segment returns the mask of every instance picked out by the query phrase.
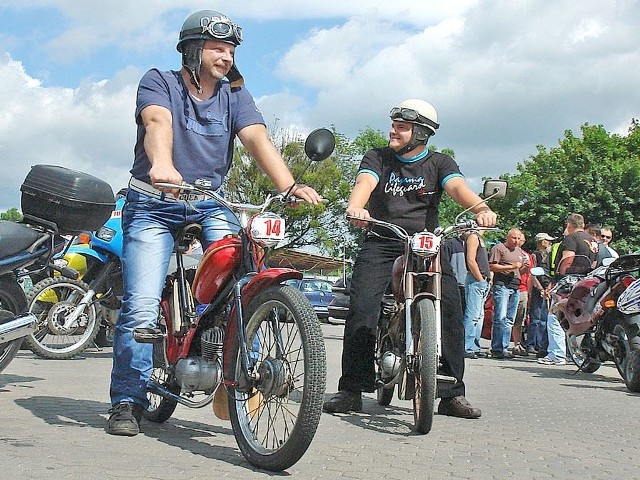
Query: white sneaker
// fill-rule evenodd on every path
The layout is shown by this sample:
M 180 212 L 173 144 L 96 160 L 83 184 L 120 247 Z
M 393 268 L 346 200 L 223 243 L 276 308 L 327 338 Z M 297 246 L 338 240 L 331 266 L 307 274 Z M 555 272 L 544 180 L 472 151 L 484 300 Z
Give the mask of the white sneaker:
M 563 365 L 567 365 L 567 363 L 565 359 L 560 359 L 554 360 L 549 357 L 538 358 L 537 362 L 541 364 L 548 365 L 559 365 L 557 366 Z

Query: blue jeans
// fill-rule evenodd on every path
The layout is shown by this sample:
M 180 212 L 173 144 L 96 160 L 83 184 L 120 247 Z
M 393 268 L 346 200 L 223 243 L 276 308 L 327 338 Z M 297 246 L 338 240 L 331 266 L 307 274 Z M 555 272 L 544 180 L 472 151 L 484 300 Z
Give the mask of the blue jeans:
M 565 333 L 555 315 L 549 312 L 547 322 L 548 342 L 547 357 L 553 360 L 566 360 L 566 340 Z
M 492 329 L 491 352 L 505 352 L 508 348 L 511 338 L 511 330 L 514 323 L 520 296 L 518 289 L 511 289 L 501 285 L 494 285 L 493 290 L 494 309 Z
M 530 321 L 526 346 L 531 347 L 540 352 L 546 352 L 548 347 L 547 326 L 548 308 L 547 300 L 543 298 L 539 291 L 533 289 L 531 294 L 530 311 Z
M 471 353 L 480 351 L 479 345 L 482 329 L 484 317 L 484 304 L 489 292 L 489 284 L 486 280 L 478 281 L 471 274 L 467 274 L 465 288 L 466 305 L 464 315 L 465 343 L 465 353 Z
M 123 253 L 122 257 L 124 292 L 122 310 L 114 331 L 113 362 L 110 392 L 112 404 L 131 401 L 147 408 L 147 384 L 152 368 L 152 344 L 137 343 L 131 334 L 136 327 L 156 327 L 161 295 L 167 270 L 174 246 L 174 237 L 181 228 L 191 223 L 200 223 L 203 228 L 202 242 L 204 250 L 213 241 L 238 230 L 238 220 L 227 208 L 212 200 L 192 203 L 197 211 L 184 202 L 163 201 L 147 195 L 129 190 L 122 215 L 123 241 Z

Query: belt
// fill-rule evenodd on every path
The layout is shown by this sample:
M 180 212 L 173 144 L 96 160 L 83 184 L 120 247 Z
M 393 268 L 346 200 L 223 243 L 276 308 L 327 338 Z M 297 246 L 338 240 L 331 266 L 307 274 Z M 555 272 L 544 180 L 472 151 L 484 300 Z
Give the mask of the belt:
M 132 177 L 129 182 L 129 188 L 132 190 L 164 201 L 173 202 L 183 201 L 196 202 L 207 200 L 209 197 L 203 194 L 183 193 L 176 198 L 174 195 L 163 192 L 157 189 L 151 185 L 141 180 Z

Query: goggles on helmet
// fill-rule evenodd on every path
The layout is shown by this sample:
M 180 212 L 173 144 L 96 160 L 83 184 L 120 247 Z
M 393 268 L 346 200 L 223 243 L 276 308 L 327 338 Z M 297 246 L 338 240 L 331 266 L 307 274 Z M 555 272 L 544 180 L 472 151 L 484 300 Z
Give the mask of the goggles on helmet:
M 242 41 L 242 28 L 229 20 L 220 19 L 210 22 L 205 25 L 204 21 L 209 19 L 203 19 L 201 27 L 188 30 L 181 32 L 180 38 L 183 38 L 189 35 L 207 33 L 215 39 L 226 40 L 231 40 L 234 44 L 239 45 Z
M 393 120 L 399 120 L 407 122 L 418 123 L 424 124 L 429 126 L 434 129 L 439 129 L 439 124 L 420 114 L 414 109 L 398 107 L 395 107 L 391 109 L 389 116 Z

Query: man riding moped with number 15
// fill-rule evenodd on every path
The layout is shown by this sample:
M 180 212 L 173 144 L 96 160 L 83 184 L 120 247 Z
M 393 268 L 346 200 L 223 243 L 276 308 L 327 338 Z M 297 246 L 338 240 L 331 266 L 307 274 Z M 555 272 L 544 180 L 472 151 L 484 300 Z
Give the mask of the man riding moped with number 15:
M 124 289 L 123 306 L 115 331 L 110 393 L 112 404 L 106 430 L 109 434 L 132 436 L 138 433 L 143 410 L 148 406 L 146 386 L 152 369 L 152 344 L 136 343 L 132 334 L 134 328 L 155 327 L 163 284 L 174 245 L 174 235 L 185 225 L 196 222 L 202 225 L 203 247 L 231 232 L 229 226 L 234 224 L 232 213 L 214 200 L 188 196 L 189 204 L 178 196 L 180 191 L 156 187 L 157 182 L 180 184 L 184 181 L 216 190 L 220 187 L 232 161 L 234 140 L 237 136 L 251 155 L 280 191 L 291 189 L 291 194 L 315 205 L 322 199 L 312 187 L 294 184 L 294 179 L 284 161 L 269 139 L 264 120 L 234 63 L 235 48 L 242 42 L 242 29 L 226 16 L 216 11 L 204 10 L 190 15 L 182 26 L 177 47 L 182 56 L 182 68 L 178 71 L 148 70 L 139 83 L 136 108 L 137 138 L 131 179 L 122 218 L 124 240 L 122 257 Z
M 438 225 L 438 207 L 443 190 L 464 208 L 476 205 L 472 210 L 479 226 L 494 227 L 497 215 L 469 188 L 456 163 L 450 156 L 427 150 L 427 143 L 438 127 L 436 110 L 429 102 L 412 98 L 391 109 L 390 116 L 392 121 L 388 147 L 369 150 L 361 162 L 347 208 L 347 215 L 359 219 L 351 221 L 358 226 L 366 226 L 369 217 L 400 225 L 410 234 L 427 229 L 432 232 Z M 337 393 L 322 406 L 329 413 L 344 413 L 362 410 L 361 392 L 375 392 L 375 343 L 381 300 L 391 278 L 393 263 L 404 251 L 403 243 L 368 234 L 357 256 L 352 277 L 350 308 L 346 321 L 343 340 L 342 371 Z M 456 378 L 453 384 L 438 384 L 437 395 L 441 400 L 437 410 L 441 414 L 466 418 L 478 418 L 481 414 L 480 410 L 471 406 L 465 397 L 465 387 L 462 379 L 464 370 L 464 326 L 458 288 L 449 259 L 442 257 L 442 374 Z

